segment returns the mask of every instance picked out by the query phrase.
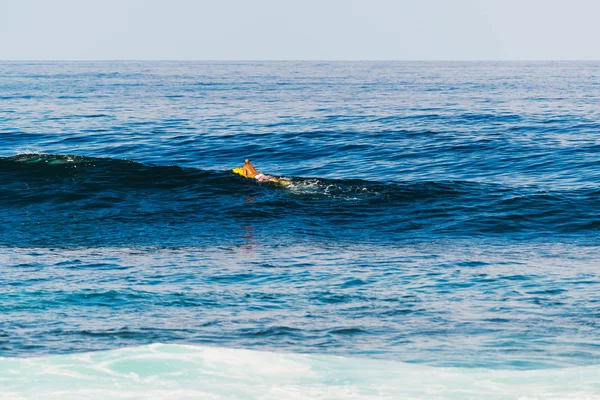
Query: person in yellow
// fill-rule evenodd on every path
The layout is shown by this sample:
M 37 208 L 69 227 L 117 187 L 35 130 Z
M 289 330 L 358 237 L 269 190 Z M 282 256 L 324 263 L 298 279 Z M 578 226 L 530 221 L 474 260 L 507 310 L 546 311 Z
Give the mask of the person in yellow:
M 279 180 L 275 177 L 263 174 L 256 170 L 254 166 L 251 164 L 249 159 L 244 159 L 244 165 L 242 169 L 243 176 L 247 178 L 251 178 L 255 179 L 260 182 L 279 182 Z

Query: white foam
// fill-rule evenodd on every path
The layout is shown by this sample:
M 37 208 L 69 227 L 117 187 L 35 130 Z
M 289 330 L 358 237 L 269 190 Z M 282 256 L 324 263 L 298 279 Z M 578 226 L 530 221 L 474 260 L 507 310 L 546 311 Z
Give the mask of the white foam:
M 600 367 L 589 367 L 528 371 L 457 368 L 439 368 L 389 361 L 317 355 L 289 354 L 199 346 L 154 344 L 145 346 L 102 352 L 34 358 L 0 358 L 0 399 L 164 399 L 452 399 L 600 399 Z

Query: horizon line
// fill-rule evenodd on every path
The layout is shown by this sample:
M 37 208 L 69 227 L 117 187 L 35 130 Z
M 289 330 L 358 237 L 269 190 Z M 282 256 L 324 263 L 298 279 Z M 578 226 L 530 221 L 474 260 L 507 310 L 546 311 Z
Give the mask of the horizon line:
M 0 62 L 139 62 L 143 61 L 156 62 L 600 62 L 600 59 L 151 59 L 139 58 L 141 59 L 116 58 L 114 59 L 0 59 Z

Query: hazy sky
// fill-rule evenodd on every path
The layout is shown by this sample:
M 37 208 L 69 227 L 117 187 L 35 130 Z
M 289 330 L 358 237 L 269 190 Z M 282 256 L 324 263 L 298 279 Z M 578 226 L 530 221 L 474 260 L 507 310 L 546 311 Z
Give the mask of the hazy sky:
M 211 0 L 0 0 L 0 60 L 93 60 L 116 59 L 231 60 L 358 60 L 600 60 L 600 1 L 596 0 Z

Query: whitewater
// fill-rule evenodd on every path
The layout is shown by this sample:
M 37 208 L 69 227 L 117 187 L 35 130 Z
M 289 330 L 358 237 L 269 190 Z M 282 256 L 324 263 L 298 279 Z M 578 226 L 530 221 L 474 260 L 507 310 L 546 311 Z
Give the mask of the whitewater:
M 598 367 L 591 367 L 544 371 L 498 371 L 482 369 L 450 368 L 432 368 L 398 362 L 313 355 L 260 352 L 247 350 L 181 345 L 154 345 L 103 352 L 29 359 L 0 359 L 2 391 L 1 398 L 93 399 L 118 398 L 134 399 L 175 397 L 182 399 L 202 398 L 207 399 L 309 399 L 459 399 L 472 398 L 501 399 L 599 399 Z

